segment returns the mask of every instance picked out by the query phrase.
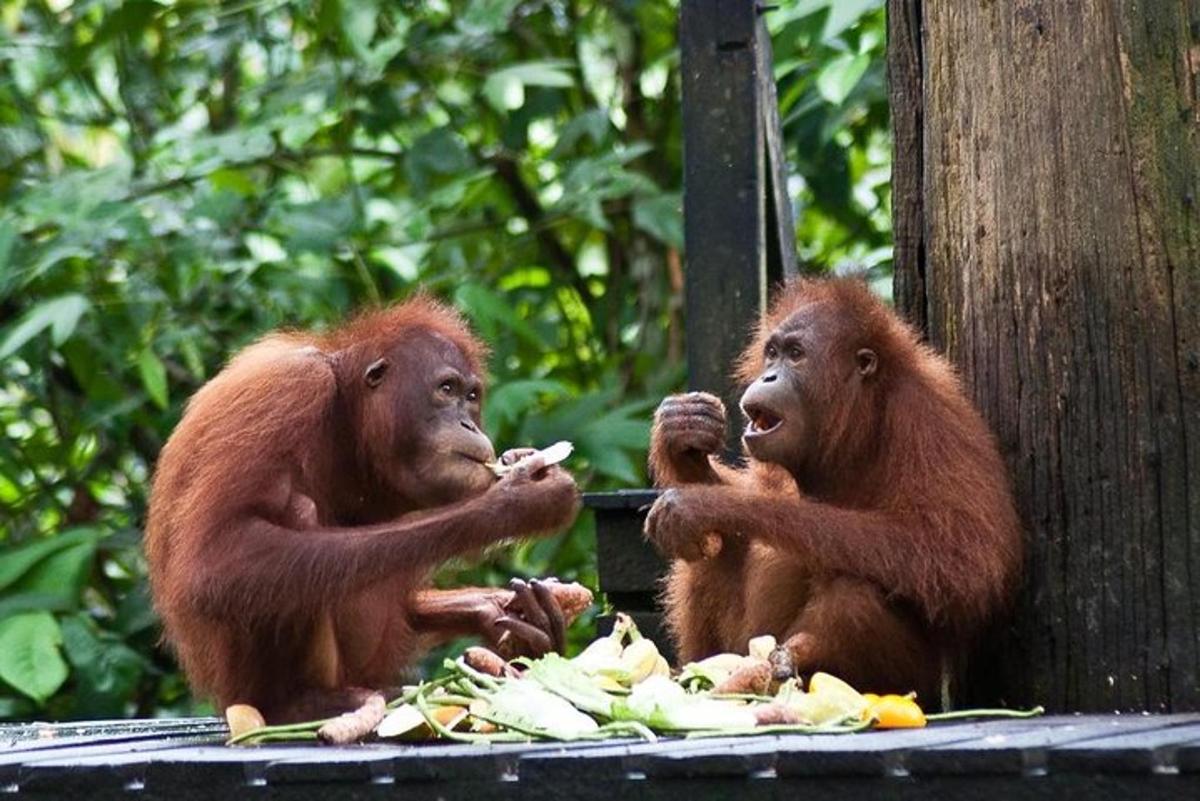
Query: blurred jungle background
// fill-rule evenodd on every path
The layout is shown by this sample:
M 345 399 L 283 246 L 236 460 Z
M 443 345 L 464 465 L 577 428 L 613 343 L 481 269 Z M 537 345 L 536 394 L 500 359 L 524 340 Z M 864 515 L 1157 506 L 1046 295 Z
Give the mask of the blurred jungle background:
M 570 466 L 589 491 L 642 485 L 650 415 L 660 397 L 684 385 L 679 60 L 675 42 L 678 0 L 228 0 L 0 0 L 0 719 L 204 713 L 162 648 L 147 595 L 140 539 L 151 469 L 186 400 L 239 347 L 277 326 L 325 326 L 360 306 L 401 298 L 420 285 L 456 304 L 494 348 L 485 424 L 500 448 L 570 439 L 578 446 Z M 787 0 L 769 14 L 801 262 L 814 271 L 858 265 L 885 279 L 890 269 L 890 152 L 885 91 L 883 0 Z M 438 580 L 498 584 L 508 577 L 551 574 L 595 585 L 593 521 L 586 513 L 569 535 L 501 552 L 485 564 L 452 566 Z

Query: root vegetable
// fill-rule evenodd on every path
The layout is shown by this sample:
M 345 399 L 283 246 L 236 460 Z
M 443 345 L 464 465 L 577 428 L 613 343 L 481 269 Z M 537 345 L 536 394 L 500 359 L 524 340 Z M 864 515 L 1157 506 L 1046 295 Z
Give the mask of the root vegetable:
M 489 649 L 479 646 L 474 646 L 466 649 L 463 655 L 463 659 L 468 666 L 487 675 L 498 677 L 517 675 L 514 671 L 502 657 Z
M 758 726 L 777 725 L 788 725 L 799 724 L 805 722 L 791 708 L 779 703 L 771 703 L 754 707 L 753 710 Z
M 766 660 L 746 657 L 741 665 L 723 681 L 714 688 L 714 694 L 764 694 L 768 692 L 772 678 L 772 671 L 770 663 Z
M 386 702 L 382 694 L 374 693 L 357 709 L 332 719 L 321 726 L 317 733 L 318 739 L 328 744 L 338 745 L 357 742 L 373 732 L 387 714 Z

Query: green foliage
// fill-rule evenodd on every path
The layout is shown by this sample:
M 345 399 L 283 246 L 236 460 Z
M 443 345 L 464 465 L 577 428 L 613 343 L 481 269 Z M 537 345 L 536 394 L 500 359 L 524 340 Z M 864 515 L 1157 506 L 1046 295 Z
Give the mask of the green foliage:
M 781 118 L 794 169 L 791 188 L 798 220 L 797 238 L 801 259 L 821 269 L 849 266 L 867 269 L 886 294 L 891 265 L 891 150 L 885 76 L 885 28 L 883 3 L 878 0 L 798 0 L 768 17 L 773 41 Z
M 423 287 L 461 307 L 493 348 L 486 425 L 499 447 L 575 441 L 571 467 L 589 490 L 643 484 L 649 415 L 660 396 L 682 385 L 680 120 L 675 1 L 440 0 L 424 3 L 293 0 L 245 3 L 15 0 L 0 6 L 0 659 L 0 718 L 185 713 L 196 709 L 168 654 L 159 649 L 140 542 L 151 469 L 186 400 L 236 349 L 276 326 L 328 326 L 363 304 L 388 302 Z M 798 2 L 771 14 L 803 258 L 822 269 L 852 259 L 887 266 L 887 138 L 881 62 L 882 2 Z M 595 585 L 594 522 L 585 514 L 569 536 L 517 545 L 478 565 L 450 565 L 438 582 L 500 583 L 511 575 L 555 574 Z

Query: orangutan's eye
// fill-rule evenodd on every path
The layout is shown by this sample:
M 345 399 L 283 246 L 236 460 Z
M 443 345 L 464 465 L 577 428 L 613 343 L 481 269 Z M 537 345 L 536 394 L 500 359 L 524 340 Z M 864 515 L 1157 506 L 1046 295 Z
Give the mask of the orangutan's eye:
M 455 390 L 455 386 L 453 382 L 448 380 L 441 383 L 438 389 L 443 395 L 453 395 Z
M 471 390 L 466 396 L 466 400 L 472 403 L 477 402 L 479 398 L 479 394 L 477 390 Z
M 798 361 L 804 357 L 804 351 L 799 345 L 791 345 L 788 350 L 788 357 L 793 361 Z
M 778 349 L 772 344 L 768 344 L 765 350 L 765 355 L 767 359 L 773 359 L 777 358 L 778 354 Z

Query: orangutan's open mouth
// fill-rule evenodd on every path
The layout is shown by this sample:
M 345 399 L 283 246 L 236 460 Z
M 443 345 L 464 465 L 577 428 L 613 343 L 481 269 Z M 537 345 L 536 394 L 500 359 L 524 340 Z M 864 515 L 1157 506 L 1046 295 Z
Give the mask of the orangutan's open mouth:
M 751 437 L 763 436 L 772 433 L 781 427 L 784 421 L 782 417 L 766 407 L 757 403 L 752 403 L 743 407 L 743 411 L 748 419 L 746 430 L 746 436 Z

